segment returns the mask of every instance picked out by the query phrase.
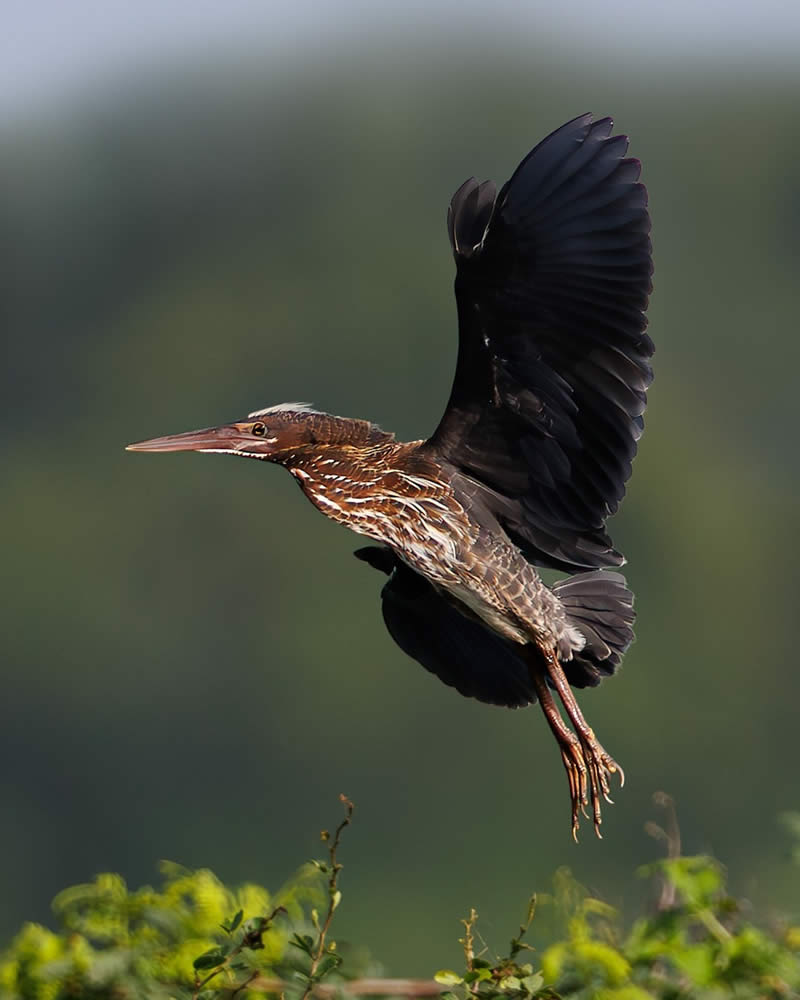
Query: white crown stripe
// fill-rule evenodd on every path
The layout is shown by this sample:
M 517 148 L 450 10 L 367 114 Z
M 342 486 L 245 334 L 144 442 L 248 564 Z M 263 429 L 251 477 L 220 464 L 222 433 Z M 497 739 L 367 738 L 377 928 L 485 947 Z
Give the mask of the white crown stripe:
M 249 413 L 247 417 L 252 418 L 282 412 L 291 412 L 320 413 L 312 405 L 304 402 L 287 402 L 263 408 Z

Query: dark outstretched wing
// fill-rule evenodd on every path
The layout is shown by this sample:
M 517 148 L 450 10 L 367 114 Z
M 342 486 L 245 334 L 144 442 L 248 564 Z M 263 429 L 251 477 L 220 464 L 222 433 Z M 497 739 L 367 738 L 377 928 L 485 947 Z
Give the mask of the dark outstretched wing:
M 469 180 L 454 194 L 448 216 L 449 233 L 457 264 L 456 290 L 459 324 L 459 347 L 456 373 L 448 406 L 434 435 L 422 446 L 478 483 L 481 498 L 533 562 L 563 570 L 622 564 L 605 530 L 605 521 L 619 506 L 642 429 L 653 344 L 644 331 L 652 269 L 646 189 L 639 183 L 640 163 L 627 157 L 627 136 L 610 137 L 613 121 L 583 115 L 551 134 L 526 157 L 496 198 L 494 184 Z
M 478 621 L 463 614 L 424 578 L 404 564 L 388 548 L 369 546 L 356 551 L 356 556 L 390 576 L 382 591 L 383 617 L 390 634 L 403 651 L 463 695 L 500 706 L 519 707 L 535 702 L 536 696 L 529 678 L 529 670 L 519 653 L 519 647 L 488 629 Z

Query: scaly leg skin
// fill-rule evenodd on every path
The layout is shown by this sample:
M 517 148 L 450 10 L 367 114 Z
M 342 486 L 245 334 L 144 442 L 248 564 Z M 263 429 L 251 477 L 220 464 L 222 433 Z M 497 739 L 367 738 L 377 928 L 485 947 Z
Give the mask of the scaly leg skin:
M 612 803 L 608 778 L 610 774 L 619 773 L 621 788 L 624 784 L 624 773 L 621 767 L 604 749 L 587 723 L 575 698 L 562 668 L 554 651 L 547 653 L 547 671 L 559 696 L 581 744 L 584 759 L 588 769 L 595 831 L 600 836 L 599 826 L 601 822 L 600 795 L 608 802 Z
M 543 651 L 546 669 L 574 728 L 575 733 L 565 724 L 555 703 L 539 663 L 531 666 L 531 675 L 543 712 L 560 746 L 562 758 L 568 776 L 572 806 L 572 835 L 577 841 L 578 813 L 579 808 L 588 819 L 586 808 L 591 800 L 593 825 L 597 836 L 602 839 L 600 831 L 601 817 L 601 797 L 611 803 L 608 775 L 618 772 L 624 785 L 624 773 L 621 768 L 600 744 L 584 719 L 555 653 Z
M 586 809 L 588 804 L 587 787 L 588 770 L 580 741 L 564 722 L 557 707 L 544 677 L 536 667 L 531 667 L 531 676 L 545 717 L 560 747 L 562 759 L 568 776 L 572 809 L 572 833 L 576 843 L 579 824 L 579 808 L 587 818 Z

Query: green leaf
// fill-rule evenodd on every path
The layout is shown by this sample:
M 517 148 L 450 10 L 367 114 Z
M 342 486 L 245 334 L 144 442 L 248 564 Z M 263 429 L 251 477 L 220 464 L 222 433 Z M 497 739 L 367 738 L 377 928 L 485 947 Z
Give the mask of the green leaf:
M 544 979 L 541 973 L 536 973 L 525 976 L 521 981 L 522 985 L 527 992 L 534 994 L 541 989 L 544 983 Z
M 337 955 L 327 955 L 319 964 L 315 978 L 317 979 L 321 979 L 334 969 L 338 967 L 341 963 L 341 958 Z
M 243 910 L 239 909 L 233 918 L 230 924 L 229 930 L 232 932 L 236 930 L 242 922 L 243 916 Z
M 433 977 L 435 981 L 441 985 L 448 986 L 458 985 L 464 982 L 464 978 L 454 971 L 446 969 L 443 969 L 436 972 Z
M 694 985 L 701 986 L 709 986 L 713 981 L 715 969 L 714 957 L 711 946 L 705 943 L 685 947 L 680 950 L 675 950 L 670 956 L 678 968 L 686 974 Z
M 220 965 L 224 962 L 224 956 L 219 948 L 216 947 L 204 953 L 194 960 L 193 965 L 194 969 L 199 970 L 211 968 L 215 966 Z
M 567 961 L 569 954 L 567 946 L 565 942 L 558 942 L 546 949 L 542 956 L 543 974 L 549 982 L 555 982 L 560 978 L 564 967 Z
M 491 970 L 485 966 L 483 967 L 474 969 L 466 973 L 463 978 L 465 983 L 470 984 L 476 982 L 480 982 L 488 980 L 492 978 Z
M 602 901 L 592 897 L 588 897 L 583 902 L 583 909 L 586 914 L 598 915 L 607 919 L 612 919 L 617 916 L 617 911 L 611 906 Z
M 289 943 L 293 946 L 303 951 L 307 954 L 312 955 L 313 939 L 310 935 L 300 935 L 295 932 Z
M 341 901 L 342 895 L 341 891 L 337 890 L 333 893 L 331 900 L 332 906 L 332 910 L 336 909 Z
M 574 955 L 583 962 L 593 966 L 599 971 L 601 970 L 610 985 L 622 985 L 628 977 L 630 970 L 630 965 L 624 956 L 614 948 L 596 940 L 582 940 L 574 944 Z

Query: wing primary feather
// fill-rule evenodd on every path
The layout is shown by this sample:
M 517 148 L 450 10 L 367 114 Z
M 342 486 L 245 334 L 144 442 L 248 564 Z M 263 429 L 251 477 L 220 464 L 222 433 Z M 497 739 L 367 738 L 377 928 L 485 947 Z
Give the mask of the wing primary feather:
M 436 431 L 422 447 L 472 479 L 485 504 L 534 563 L 572 571 L 590 566 L 618 566 L 623 561 L 604 529 L 605 521 L 619 506 L 642 429 L 647 390 L 652 379 L 652 340 L 645 332 L 652 271 L 649 216 L 639 160 L 628 155 L 628 137 L 612 134 L 613 120 L 584 114 L 563 125 L 537 145 L 523 160 L 496 196 L 494 185 L 471 178 L 452 196 L 447 225 L 457 264 L 456 293 L 459 321 L 459 354 L 449 402 Z

